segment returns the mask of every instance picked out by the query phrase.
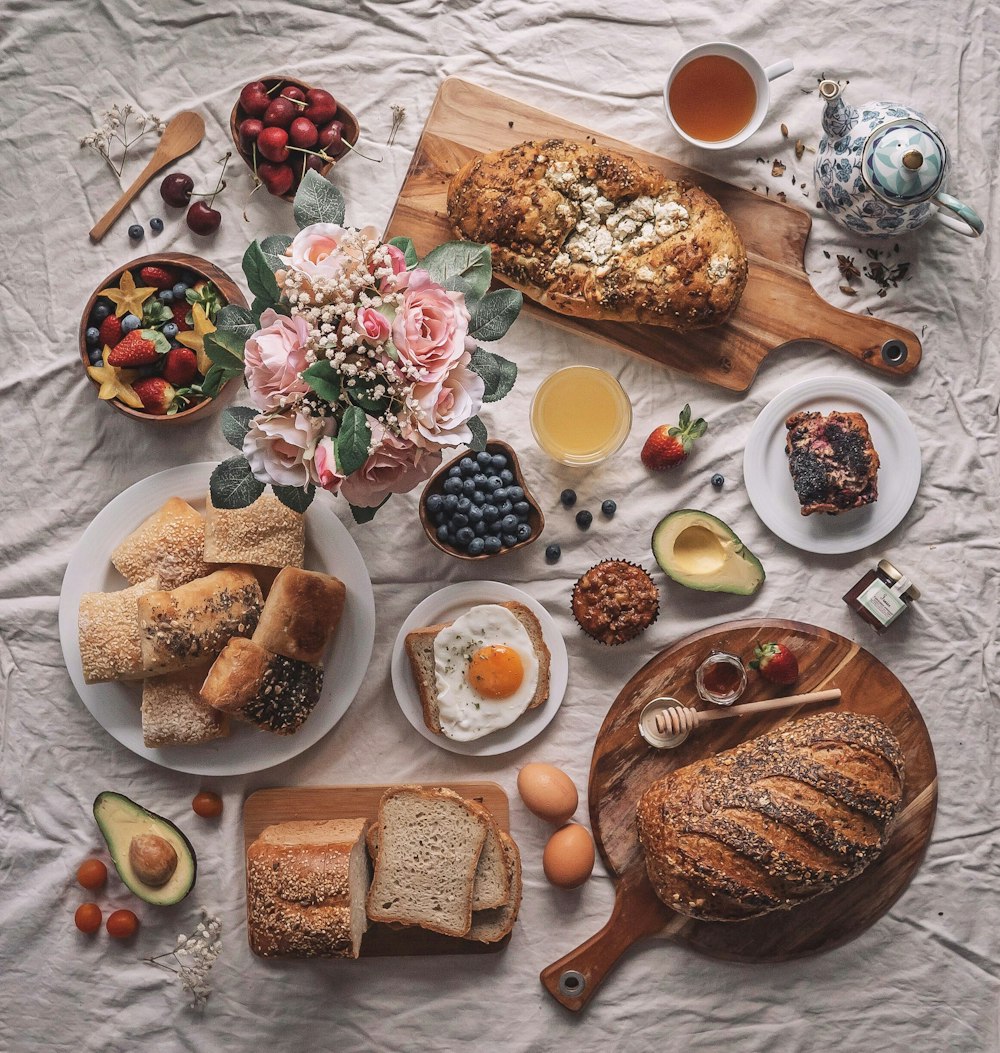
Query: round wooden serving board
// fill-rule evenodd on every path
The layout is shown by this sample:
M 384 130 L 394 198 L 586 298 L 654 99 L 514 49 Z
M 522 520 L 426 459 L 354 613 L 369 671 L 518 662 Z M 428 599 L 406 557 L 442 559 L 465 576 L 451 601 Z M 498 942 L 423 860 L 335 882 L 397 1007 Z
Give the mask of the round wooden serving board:
M 612 705 L 596 739 L 589 784 L 590 817 L 598 849 L 617 884 L 612 918 L 598 934 L 541 973 L 543 984 L 562 1005 L 577 1011 L 587 1003 L 622 953 L 635 941 L 652 935 L 670 938 L 711 956 L 745 962 L 777 962 L 826 950 L 855 938 L 885 913 L 904 890 L 921 861 L 930 838 L 937 804 L 936 763 L 928 732 L 914 701 L 895 675 L 859 645 L 822 628 L 791 621 L 749 620 L 723 624 L 685 638 L 656 656 L 630 679 Z M 740 922 L 709 922 L 692 919 L 668 909 L 656 896 L 649 881 L 635 823 L 635 809 L 640 795 L 657 779 L 678 768 L 719 753 L 804 715 L 837 709 L 873 715 L 884 721 L 899 740 L 905 757 L 904 801 L 885 852 L 861 875 L 829 893 L 783 911 Z M 799 657 L 800 680 L 783 692 L 766 684 L 753 671 L 743 702 L 839 686 L 841 702 L 799 707 L 710 723 L 696 728 L 681 746 L 672 750 L 652 750 L 637 733 L 641 709 L 655 697 L 668 696 L 700 709 L 712 707 L 696 697 L 694 670 L 712 649 L 730 651 L 749 661 L 755 645 L 769 640 L 786 644 Z

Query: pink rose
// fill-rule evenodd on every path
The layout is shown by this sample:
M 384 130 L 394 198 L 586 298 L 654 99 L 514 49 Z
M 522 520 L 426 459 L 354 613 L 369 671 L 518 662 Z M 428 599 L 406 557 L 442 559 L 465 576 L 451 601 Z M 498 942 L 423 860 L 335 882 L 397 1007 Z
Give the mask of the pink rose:
M 244 439 L 242 451 L 250 464 L 254 477 L 263 482 L 281 485 L 306 486 L 310 480 L 306 461 L 324 431 L 325 423 L 321 418 L 314 418 L 299 410 L 292 409 L 280 414 L 259 414 L 252 422 Z
M 377 507 L 391 493 L 404 493 L 428 478 L 441 463 L 441 453 L 420 448 L 413 443 L 390 433 L 374 418 L 367 417 L 375 448 L 363 466 L 344 481 L 340 492 L 350 503 L 360 507 Z
M 262 328 L 247 340 L 244 356 L 246 378 L 252 403 L 260 410 L 271 410 L 279 407 L 281 398 L 308 392 L 309 388 L 299 375 L 307 366 L 305 355 L 309 331 L 307 323 L 301 317 L 289 318 L 268 308 L 261 317 Z
M 357 238 L 348 238 L 348 244 L 343 243 L 353 231 L 335 224 L 319 223 L 303 227 L 280 258 L 288 268 L 297 271 L 310 279 L 330 278 L 350 273 L 362 262 Z M 378 234 L 374 226 L 366 226 L 357 232 L 361 238 L 373 241 L 378 241 Z
M 384 244 L 382 248 L 387 257 L 387 261 L 392 270 L 392 274 L 383 278 L 379 284 L 379 291 L 384 294 L 401 291 L 408 284 L 409 278 L 405 254 L 395 246 Z
M 471 356 L 466 353 L 455 368 L 438 384 L 418 384 L 413 387 L 413 397 L 418 402 L 412 418 L 410 436 L 414 442 L 426 446 L 457 445 L 470 443 L 472 434 L 466 423 L 481 410 L 485 385 L 483 379 L 467 367 Z
M 336 463 L 334 440 L 327 436 L 320 439 L 314 449 L 312 456 L 307 462 L 310 478 L 316 485 L 334 494 L 338 492 L 346 477 L 339 470 Z
M 384 247 L 388 255 L 390 264 L 394 274 L 401 274 L 407 270 L 407 265 L 404 252 L 394 245 L 386 244 Z
M 368 307 L 362 307 L 357 310 L 353 328 L 372 345 L 382 344 L 388 338 L 390 331 L 390 325 L 388 319 L 376 309 Z
M 441 380 L 466 352 L 466 342 L 470 317 L 461 294 L 447 291 L 432 280 L 426 271 L 417 269 L 408 273 L 408 281 L 392 325 L 392 338 L 402 361 L 416 368 L 418 383 L 432 384 Z

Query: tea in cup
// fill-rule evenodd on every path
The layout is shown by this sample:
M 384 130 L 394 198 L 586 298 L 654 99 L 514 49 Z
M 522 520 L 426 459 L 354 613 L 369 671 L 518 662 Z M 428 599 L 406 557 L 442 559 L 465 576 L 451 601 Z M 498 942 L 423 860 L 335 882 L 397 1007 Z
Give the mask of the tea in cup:
M 673 66 L 664 89 L 664 100 L 667 116 L 676 131 L 688 142 L 706 149 L 722 149 L 741 144 L 761 126 L 769 105 L 769 82 L 795 68 L 789 59 L 764 67 L 744 49 L 723 41 L 698 46 L 684 54 Z

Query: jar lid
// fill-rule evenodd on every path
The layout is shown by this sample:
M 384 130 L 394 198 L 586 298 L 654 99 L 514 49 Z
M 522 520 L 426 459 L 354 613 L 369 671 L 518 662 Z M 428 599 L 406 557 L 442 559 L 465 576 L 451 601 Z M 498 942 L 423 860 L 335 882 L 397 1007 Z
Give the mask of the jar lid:
M 888 560 L 880 559 L 877 565 L 879 570 L 881 571 L 895 583 L 903 579 L 906 576 Z M 920 598 L 920 593 L 917 587 L 911 583 L 910 586 L 906 589 L 904 594 L 915 601 Z
M 878 127 L 873 131 L 864 147 L 862 157 L 862 171 L 864 179 L 877 195 L 892 205 L 905 206 L 928 200 L 938 191 L 943 181 L 947 164 L 947 149 L 937 133 L 921 121 L 911 118 L 903 118 Z

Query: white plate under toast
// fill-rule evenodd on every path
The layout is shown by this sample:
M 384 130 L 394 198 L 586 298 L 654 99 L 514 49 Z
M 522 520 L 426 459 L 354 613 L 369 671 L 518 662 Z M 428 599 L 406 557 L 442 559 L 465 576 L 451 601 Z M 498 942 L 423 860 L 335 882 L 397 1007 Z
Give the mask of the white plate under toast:
M 234 720 L 230 736 L 195 745 L 151 749 L 144 747 L 140 722 L 141 682 L 114 682 L 88 685 L 84 682 L 78 635 L 78 609 L 83 593 L 119 590 L 128 584 L 110 563 L 111 554 L 121 541 L 172 496 L 180 497 L 202 510 L 215 462 L 200 462 L 163 471 L 129 487 L 100 511 L 85 531 L 67 567 L 60 595 L 59 626 L 64 660 L 78 695 L 101 726 L 124 746 L 148 760 L 173 770 L 203 775 L 237 775 L 266 769 L 295 757 L 324 737 L 348 709 L 362 683 L 372 653 L 375 627 L 374 595 L 365 563 L 350 534 L 329 505 L 329 495 L 320 491 L 306 513 L 305 568 L 337 576 L 346 586 L 346 605 L 325 664 L 336 675 L 327 675 L 314 711 L 299 731 L 291 736 L 274 735 Z
M 400 628 L 393 650 L 391 665 L 392 682 L 399 706 L 409 722 L 427 740 L 448 751 L 469 756 L 493 756 L 511 751 L 531 741 L 552 721 L 562 702 L 567 684 L 568 660 L 565 642 L 554 620 L 537 600 L 515 587 L 497 581 L 465 581 L 442 588 L 417 605 Z M 405 636 L 415 629 L 452 621 L 477 604 L 505 602 L 519 600 L 536 615 L 541 625 L 544 641 L 551 654 L 549 696 L 546 702 L 534 709 L 528 710 L 509 726 L 472 741 L 457 741 L 431 731 L 424 722 L 421 703 L 404 645 Z
M 879 542 L 901 522 L 914 502 L 921 476 L 921 459 L 918 436 L 906 413 L 888 394 L 872 384 L 854 377 L 830 377 L 813 378 L 784 390 L 765 407 L 753 425 L 744 451 L 744 478 L 749 498 L 758 516 L 776 536 L 800 549 L 814 553 L 837 554 L 854 552 Z M 816 514 L 803 517 L 788 467 L 785 420 L 794 413 L 811 410 L 828 413 L 834 410 L 862 413 L 868 423 L 873 445 L 879 456 L 878 497 L 876 503 L 836 515 Z

